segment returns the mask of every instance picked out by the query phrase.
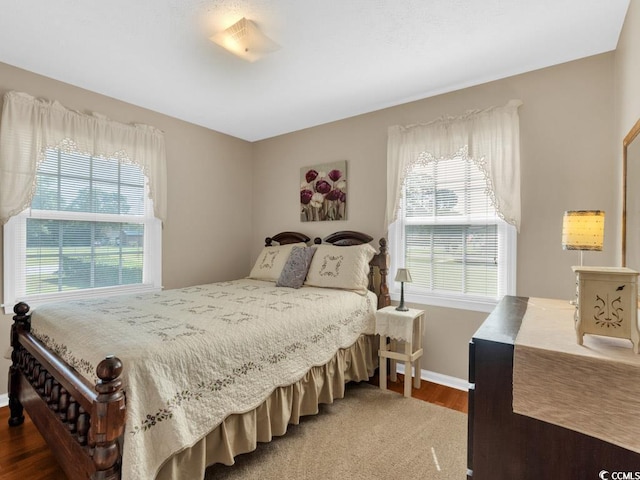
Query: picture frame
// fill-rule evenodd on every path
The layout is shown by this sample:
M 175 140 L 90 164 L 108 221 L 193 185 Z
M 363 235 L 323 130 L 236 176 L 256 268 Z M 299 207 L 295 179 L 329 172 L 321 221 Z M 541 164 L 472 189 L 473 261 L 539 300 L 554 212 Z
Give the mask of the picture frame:
M 301 222 L 322 221 L 335 221 L 347 219 L 347 160 L 338 161 L 302 167 L 300 171 L 300 218 Z

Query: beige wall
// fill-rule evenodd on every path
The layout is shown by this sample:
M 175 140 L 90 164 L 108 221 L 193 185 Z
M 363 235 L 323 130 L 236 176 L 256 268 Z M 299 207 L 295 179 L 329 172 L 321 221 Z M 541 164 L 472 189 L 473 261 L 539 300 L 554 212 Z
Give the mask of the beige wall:
M 168 217 L 163 227 L 163 284 L 166 289 L 236 278 L 247 274 L 250 262 L 251 220 L 252 145 L 247 142 L 84 90 L 0 63 L 0 107 L 2 94 L 10 90 L 20 90 L 36 96 L 59 101 L 69 108 L 81 111 L 97 111 L 117 121 L 150 124 L 164 131 L 167 155 L 168 183 Z M 9 345 L 10 316 L 0 317 L 0 395 L 6 391 L 9 362 L 2 358 Z M 0 273 L 0 297 L 2 294 L 2 277 Z M 0 272 L 2 267 L 2 258 L 0 254 Z
M 617 128 L 616 137 L 619 153 L 622 140 L 626 134 L 640 117 L 640 1 L 631 1 L 616 51 L 615 60 L 615 87 L 616 123 Z
M 615 154 L 621 161 L 622 149 L 622 140 L 640 117 L 640 1 L 631 1 L 616 51 L 615 62 Z M 617 189 L 621 191 L 622 172 L 619 168 Z M 637 181 L 629 179 L 629 188 L 637 187 Z M 629 156 L 629 161 L 639 162 L 640 158 L 636 156 Z M 636 139 L 634 143 L 634 151 L 638 151 L 638 143 L 640 139 Z M 632 244 L 626 248 L 633 249 Z M 623 195 L 618 195 L 620 201 Z
M 537 71 L 293 133 L 257 142 L 254 153 L 253 257 L 257 256 L 261 238 L 281 229 L 297 229 L 311 236 L 324 236 L 336 230 L 361 230 L 378 237 L 386 235 L 384 216 L 386 184 L 386 138 L 388 125 L 426 122 L 444 115 L 459 115 L 468 110 L 506 104 L 511 98 L 524 101 L 520 111 L 522 190 L 522 226 L 518 241 L 517 295 L 571 299 L 575 289 L 571 265 L 579 263 L 578 253 L 562 251 L 560 242 L 563 211 L 571 209 L 601 209 L 607 211 L 605 250 L 585 254 L 585 264 L 613 265 L 615 260 L 616 200 L 613 191 L 616 179 L 615 159 L 612 154 L 613 136 L 613 52 Z M 428 320 L 425 335 L 425 369 L 463 379 L 467 377 L 467 342 L 487 314 L 427 306 Z M 301 223 L 298 219 L 298 195 L 300 167 L 343 159 L 348 160 L 348 220 L 339 222 Z

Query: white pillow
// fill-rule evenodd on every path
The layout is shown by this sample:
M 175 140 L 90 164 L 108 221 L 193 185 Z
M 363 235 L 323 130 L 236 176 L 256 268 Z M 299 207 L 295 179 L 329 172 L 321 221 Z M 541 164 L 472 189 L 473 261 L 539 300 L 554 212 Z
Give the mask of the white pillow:
M 308 271 L 305 285 L 312 286 L 352 290 L 365 294 L 368 288 L 369 263 L 377 251 L 369 244 L 349 246 L 322 245 L 318 246 Z
M 273 281 L 277 281 L 290 254 L 294 246 L 304 247 L 307 245 L 303 242 L 290 244 L 273 246 L 265 246 L 256 261 L 249 275 L 249 278 L 260 280 Z

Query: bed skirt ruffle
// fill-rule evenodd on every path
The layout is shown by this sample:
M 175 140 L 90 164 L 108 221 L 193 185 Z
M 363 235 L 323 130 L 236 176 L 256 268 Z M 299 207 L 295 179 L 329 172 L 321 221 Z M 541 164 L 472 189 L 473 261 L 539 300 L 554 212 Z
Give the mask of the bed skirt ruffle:
M 258 442 L 269 442 L 275 436 L 285 435 L 288 424 L 298 424 L 301 416 L 317 414 L 319 405 L 332 403 L 334 399 L 344 397 L 346 382 L 367 380 L 372 376 L 377 365 L 378 337 L 373 335 L 362 335 L 351 347 L 341 350 L 325 365 L 313 367 L 303 378 L 294 384 L 277 388 L 264 402 L 255 409 L 245 413 L 230 415 L 208 435 L 191 447 L 171 457 L 163 466 L 157 476 L 156 480 L 190 480 L 204 478 L 206 467 L 218 463 L 233 465 L 235 456 L 255 450 Z

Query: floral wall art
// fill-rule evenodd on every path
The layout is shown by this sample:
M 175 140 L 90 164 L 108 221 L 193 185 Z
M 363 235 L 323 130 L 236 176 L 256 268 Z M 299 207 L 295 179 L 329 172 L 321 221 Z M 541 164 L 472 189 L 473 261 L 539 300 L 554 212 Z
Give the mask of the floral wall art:
M 300 217 L 302 222 L 317 221 L 346 220 L 347 176 L 347 160 L 301 168 L 300 201 Z

